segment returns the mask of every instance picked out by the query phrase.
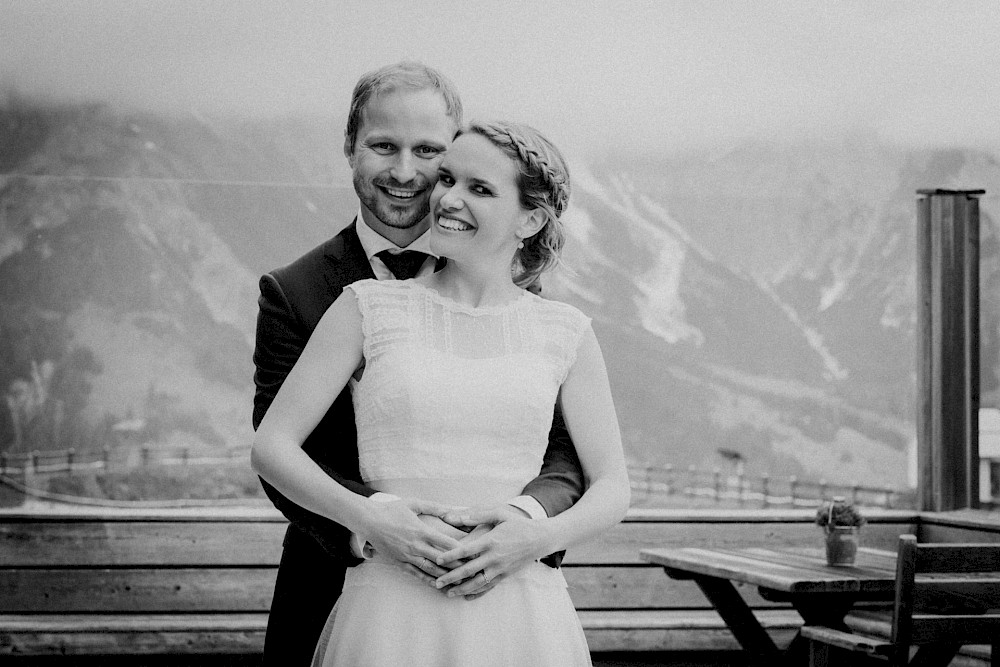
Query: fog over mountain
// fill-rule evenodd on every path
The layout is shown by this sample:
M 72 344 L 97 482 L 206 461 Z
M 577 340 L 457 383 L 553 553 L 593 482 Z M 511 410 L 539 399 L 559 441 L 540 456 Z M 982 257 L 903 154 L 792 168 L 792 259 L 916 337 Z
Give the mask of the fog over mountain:
M 592 316 L 607 360 L 629 457 L 638 462 L 720 466 L 719 447 L 740 451 L 750 472 L 903 487 L 914 430 L 915 189 L 925 187 L 982 187 L 984 400 L 997 404 L 1000 271 L 998 239 L 1000 163 L 987 152 L 898 148 L 858 135 L 816 142 L 743 141 L 726 149 L 650 157 L 624 153 L 571 165 L 574 179 L 564 266 L 544 280 L 546 295 L 576 304 Z M 252 355 L 258 276 L 323 241 L 350 221 L 358 205 L 339 161 L 336 129 L 321 121 L 246 121 L 119 112 L 105 106 L 47 106 L 15 100 L 0 112 L 0 390 L 7 398 L 0 414 L 0 451 L 75 447 L 82 452 L 112 443 L 182 446 L 209 452 L 245 448 L 251 441 Z M 124 441 L 122 423 L 134 424 Z

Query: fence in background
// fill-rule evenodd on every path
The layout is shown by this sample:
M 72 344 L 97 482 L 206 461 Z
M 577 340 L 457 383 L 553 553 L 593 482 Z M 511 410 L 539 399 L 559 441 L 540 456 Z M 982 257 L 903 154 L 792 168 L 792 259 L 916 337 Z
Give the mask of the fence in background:
M 791 477 L 775 477 L 725 473 L 721 469 L 677 468 L 668 464 L 660 466 L 630 465 L 629 470 L 634 506 L 667 506 L 679 504 L 710 505 L 737 507 L 809 508 L 818 506 L 822 500 L 841 495 L 859 506 L 889 508 L 909 508 L 915 501 L 914 491 L 856 485 L 840 485 Z M 233 449 L 221 456 L 194 455 L 189 448 L 163 449 L 148 447 L 110 449 L 80 454 L 70 450 L 8 454 L 0 453 L 0 475 L 36 478 L 80 473 L 121 472 L 157 466 L 209 466 L 248 462 L 248 449 Z
M 872 486 L 832 484 L 822 480 L 808 480 L 795 477 L 772 477 L 766 474 L 755 476 L 741 473 L 729 474 L 719 469 L 677 468 L 668 464 L 661 466 L 629 466 L 634 505 L 670 505 L 682 501 L 741 507 L 807 508 L 818 507 L 823 500 L 840 495 L 859 506 L 886 508 L 913 508 L 915 501 L 915 490 L 903 490 Z
M 221 456 L 192 455 L 190 448 L 165 449 L 143 446 L 135 448 L 118 448 L 114 450 L 108 447 L 96 452 L 77 453 L 74 449 L 14 454 L 0 453 L 0 474 L 23 474 L 40 475 L 71 474 L 79 472 L 96 471 L 119 472 L 151 466 L 192 465 L 207 465 L 231 462 L 243 458 L 248 459 L 249 449 L 231 449 Z

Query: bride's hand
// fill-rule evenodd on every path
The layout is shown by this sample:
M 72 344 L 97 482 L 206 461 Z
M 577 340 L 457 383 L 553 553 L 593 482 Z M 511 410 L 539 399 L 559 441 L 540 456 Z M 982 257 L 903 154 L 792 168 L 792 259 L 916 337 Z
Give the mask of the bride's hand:
M 366 526 L 362 535 L 374 548 L 376 553 L 395 561 L 406 571 L 434 586 L 434 579 L 447 573 L 447 569 L 437 564 L 436 559 L 441 553 L 458 547 L 460 537 L 466 537 L 463 532 L 447 524 L 440 519 L 449 508 L 419 500 L 394 500 L 390 502 L 373 502 Z
M 478 571 L 467 579 L 442 589 L 443 593 L 452 593 L 456 596 L 461 595 L 467 600 L 472 600 L 480 597 L 496 586 L 497 580 L 486 582 Z M 474 526 L 467 526 L 463 527 L 468 533 L 459 542 L 473 541 L 477 540 L 493 530 L 494 525 L 485 523 Z M 462 560 L 449 563 L 446 567 L 452 569 L 472 560 L 473 556 Z M 433 586 L 436 580 L 432 580 Z
M 429 528 L 453 539 L 460 541 L 468 536 L 464 531 L 445 522 L 439 516 L 432 514 L 419 514 L 417 518 Z M 416 578 L 434 588 L 437 575 L 429 574 L 428 569 L 432 572 L 446 573 L 449 568 L 444 568 L 434 563 L 422 563 L 422 569 L 411 563 L 407 562 L 402 564 L 402 569 Z
M 477 597 L 497 584 L 501 579 L 549 553 L 544 519 L 531 519 L 519 509 L 505 504 L 485 510 L 472 511 L 464 515 L 456 523 L 478 526 L 458 547 L 440 555 L 436 561 L 439 566 L 454 569 L 438 578 L 436 584 L 439 588 L 447 588 L 449 595 L 461 595 Z

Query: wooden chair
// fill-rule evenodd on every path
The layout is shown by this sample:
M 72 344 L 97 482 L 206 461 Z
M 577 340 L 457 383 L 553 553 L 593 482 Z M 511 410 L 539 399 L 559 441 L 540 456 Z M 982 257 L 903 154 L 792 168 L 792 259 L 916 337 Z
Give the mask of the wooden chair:
M 962 646 L 968 644 L 991 644 L 991 658 L 1000 656 L 1000 544 L 917 543 L 915 535 L 904 535 L 899 538 L 895 599 L 891 620 L 891 632 L 888 640 L 821 626 L 804 626 L 800 634 L 810 642 L 810 666 L 825 667 L 841 657 L 840 664 L 857 664 L 858 652 L 887 661 L 892 665 L 947 666 Z M 911 662 L 910 647 L 918 647 Z M 850 651 L 855 657 L 843 657 Z

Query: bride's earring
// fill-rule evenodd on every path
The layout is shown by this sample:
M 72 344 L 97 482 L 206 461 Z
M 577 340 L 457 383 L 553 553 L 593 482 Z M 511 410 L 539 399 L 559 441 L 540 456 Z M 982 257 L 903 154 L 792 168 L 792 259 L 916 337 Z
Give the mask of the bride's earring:
M 524 246 L 523 237 L 519 234 L 517 234 L 517 236 L 520 240 L 517 246 L 519 250 L 524 248 Z

